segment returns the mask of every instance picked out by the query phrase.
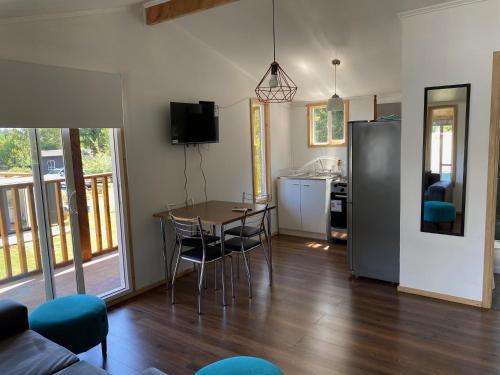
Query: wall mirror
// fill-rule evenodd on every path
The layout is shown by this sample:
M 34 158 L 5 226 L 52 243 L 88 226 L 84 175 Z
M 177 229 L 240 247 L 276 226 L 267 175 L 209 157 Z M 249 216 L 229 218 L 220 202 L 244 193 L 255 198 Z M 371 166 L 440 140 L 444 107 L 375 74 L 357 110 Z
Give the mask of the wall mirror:
M 467 149 L 469 114 L 470 90 L 470 84 L 457 85 L 425 88 L 424 111 L 424 120 L 423 156 L 421 224 L 421 231 L 449 235 L 464 236 L 465 210 Z

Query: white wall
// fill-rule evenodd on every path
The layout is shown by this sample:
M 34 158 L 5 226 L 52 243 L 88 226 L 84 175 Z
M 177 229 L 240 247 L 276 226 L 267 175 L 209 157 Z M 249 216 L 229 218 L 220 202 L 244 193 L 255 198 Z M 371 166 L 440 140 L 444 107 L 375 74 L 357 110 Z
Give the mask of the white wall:
M 136 282 L 136 287 L 141 288 L 162 279 L 161 248 L 158 223 L 150 215 L 164 208 L 167 202 L 184 201 L 183 148 L 169 144 L 167 128 L 169 101 L 184 101 L 213 100 L 222 107 L 220 111 L 220 143 L 203 147 L 209 199 L 240 200 L 242 191 L 252 191 L 250 145 L 249 102 L 243 99 L 252 96 L 256 82 L 232 63 L 191 36 L 172 21 L 152 27 L 144 26 L 140 8 L 88 16 L 5 24 L 0 24 L 0 58 L 101 71 L 122 73 L 124 82 L 125 124 L 130 200 L 130 208 Z M 271 108 L 271 141 L 273 170 L 289 167 L 291 161 L 289 135 L 288 106 L 273 106 Z M 202 178 L 199 168 L 199 156 L 191 146 L 188 151 L 189 194 L 198 202 L 204 199 Z
M 402 18 L 403 44 L 402 69 L 402 99 L 403 103 L 401 193 L 401 259 L 400 282 L 402 286 L 436 292 L 476 300 L 482 300 L 487 175 L 492 63 L 492 53 L 500 48 L 500 0 L 487 0 L 457 7 L 449 7 Z M 465 226 L 465 237 L 457 237 L 420 232 L 420 216 L 424 87 L 461 83 L 472 83 L 469 132 Z

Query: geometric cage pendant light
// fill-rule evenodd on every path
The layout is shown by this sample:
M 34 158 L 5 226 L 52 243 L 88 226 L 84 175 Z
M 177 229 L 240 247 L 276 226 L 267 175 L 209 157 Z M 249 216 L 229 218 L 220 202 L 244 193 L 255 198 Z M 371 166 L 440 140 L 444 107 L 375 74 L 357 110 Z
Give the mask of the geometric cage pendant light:
M 269 68 L 259 83 L 255 90 L 258 100 L 263 103 L 278 103 L 291 102 L 293 99 L 297 91 L 297 87 L 293 81 L 279 64 L 276 60 L 276 43 L 275 20 L 275 7 L 274 0 L 272 0 L 273 18 L 273 38 L 274 58 Z
M 342 111 L 344 110 L 344 106 L 343 99 L 338 96 L 340 95 L 337 95 L 336 88 L 336 76 L 337 66 L 339 66 L 341 62 L 337 59 L 333 59 L 332 64 L 334 65 L 335 75 L 334 79 L 335 81 L 335 91 L 333 96 L 328 100 L 327 107 L 327 111 L 333 112 Z

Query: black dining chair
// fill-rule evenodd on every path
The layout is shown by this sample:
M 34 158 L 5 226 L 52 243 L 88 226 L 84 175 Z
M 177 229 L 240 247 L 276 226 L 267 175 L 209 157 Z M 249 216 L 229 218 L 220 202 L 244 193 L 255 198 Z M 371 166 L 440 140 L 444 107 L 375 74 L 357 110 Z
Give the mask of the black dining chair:
M 178 270 L 180 259 L 192 262 L 197 270 L 198 311 L 198 315 L 202 313 L 201 308 L 201 300 L 203 283 L 206 277 L 206 264 L 213 263 L 222 262 L 224 258 L 222 256 L 221 247 L 209 244 L 206 239 L 206 235 L 203 229 L 200 217 L 189 219 L 182 219 L 170 214 L 170 217 L 173 224 L 178 242 L 180 245 L 173 273 L 171 285 L 171 292 L 172 304 L 175 304 L 175 284 L 176 274 Z M 233 267 L 233 263 L 231 259 L 230 268 L 231 286 L 232 294 L 234 297 Z M 183 246 L 187 243 L 195 243 L 199 244 L 183 252 Z M 232 250 L 229 248 L 225 248 L 224 255 L 230 256 Z
M 264 210 L 258 213 L 254 214 L 250 210 L 246 210 L 240 226 L 227 231 L 224 233 L 231 234 L 235 233 L 234 229 L 238 228 L 239 231 L 236 236 L 224 242 L 224 247 L 232 250 L 235 254 L 242 255 L 244 260 L 247 277 L 249 294 L 248 293 L 249 298 L 252 298 L 251 274 L 249 252 L 260 247 L 262 247 L 269 270 L 270 262 L 268 252 L 268 246 L 264 246 L 263 235 L 266 239 L 266 245 L 268 244 L 268 237 L 266 232 L 265 221 L 266 217 L 269 213 L 268 205 L 266 203 Z
M 190 198 L 183 202 L 171 203 L 167 203 L 167 208 L 169 212 L 181 208 L 194 207 L 194 198 Z M 175 235 L 173 249 L 170 258 L 169 266 L 165 265 L 165 267 L 169 267 L 170 267 L 168 275 L 172 275 L 172 267 L 176 252 L 181 245 L 179 242 L 179 238 Z M 204 228 L 203 230 L 205 234 L 205 240 L 207 244 L 212 244 L 216 243 L 220 241 L 220 237 L 215 235 L 215 233 L 210 233 L 210 231 Z M 182 244 L 183 246 L 194 247 L 201 246 L 201 241 L 196 238 L 185 238 Z M 167 254 L 164 253 L 164 258 L 166 262 Z M 167 271 L 165 271 L 165 272 L 167 276 Z

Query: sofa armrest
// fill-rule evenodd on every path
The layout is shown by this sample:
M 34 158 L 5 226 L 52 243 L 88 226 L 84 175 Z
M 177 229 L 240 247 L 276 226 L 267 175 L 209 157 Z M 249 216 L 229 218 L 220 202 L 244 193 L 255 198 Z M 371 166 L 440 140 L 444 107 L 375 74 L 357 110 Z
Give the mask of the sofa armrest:
M 2 299 L 0 302 L 0 340 L 2 340 L 21 333 L 29 328 L 28 317 L 28 312 L 27 307 L 14 301 L 7 299 Z
M 452 183 L 449 181 L 438 181 L 428 187 L 427 192 L 428 190 L 427 200 L 434 201 L 449 201 L 452 196 Z

